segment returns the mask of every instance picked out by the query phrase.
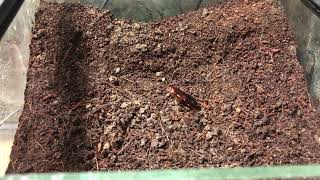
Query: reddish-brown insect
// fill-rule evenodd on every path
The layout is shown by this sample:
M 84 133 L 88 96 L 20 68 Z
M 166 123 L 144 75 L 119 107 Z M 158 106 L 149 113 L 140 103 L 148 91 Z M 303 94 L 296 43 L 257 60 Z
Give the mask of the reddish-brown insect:
M 173 85 L 170 85 L 166 90 L 174 97 L 176 98 L 179 103 L 185 106 L 186 106 L 191 109 L 201 110 L 201 106 L 200 105 L 196 100 L 195 98 L 194 98 L 190 95 L 184 92 L 178 88 Z

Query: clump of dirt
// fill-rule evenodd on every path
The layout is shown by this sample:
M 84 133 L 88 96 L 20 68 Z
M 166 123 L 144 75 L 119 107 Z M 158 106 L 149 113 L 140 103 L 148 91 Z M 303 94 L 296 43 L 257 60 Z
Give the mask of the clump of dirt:
M 113 19 L 110 12 L 75 4 L 42 3 L 36 15 L 31 46 L 31 54 L 24 108 L 12 151 L 10 164 L 7 173 L 66 171 L 110 170 L 205 167 L 224 167 L 320 163 L 319 121 L 311 104 L 303 74 L 295 53 L 295 44 L 284 13 L 275 2 L 269 0 L 257 1 L 234 0 L 211 7 L 150 23 L 140 23 L 127 20 Z M 206 102 L 200 110 L 191 110 L 177 103 L 165 89 L 172 84 L 191 95 L 199 102 Z

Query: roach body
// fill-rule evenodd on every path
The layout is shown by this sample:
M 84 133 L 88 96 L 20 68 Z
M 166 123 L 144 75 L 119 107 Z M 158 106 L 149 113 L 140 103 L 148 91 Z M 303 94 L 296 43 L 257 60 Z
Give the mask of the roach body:
M 168 87 L 167 90 L 172 96 L 176 98 L 176 99 L 180 104 L 188 107 L 188 108 L 197 110 L 201 110 L 201 106 L 200 105 L 195 98 L 194 98 L 190 95 L 184 92 L 175 86 L 173 85 L 172 85 Z

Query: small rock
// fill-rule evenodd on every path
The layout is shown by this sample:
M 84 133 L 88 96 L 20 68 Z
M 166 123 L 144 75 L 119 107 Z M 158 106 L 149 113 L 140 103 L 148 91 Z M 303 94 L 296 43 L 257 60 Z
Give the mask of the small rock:
M 108 29 L 112 29 L 114 27 L 112 23 L 110 23 L 106 28 Z
M 116 101 L 117 100 L 117 96 L 115 95 L 111 95 L 110 98 L 111 101 Z
M 224 104 L 221 108 L 221 109 L 223 112 L 227 112 L 231 110 L 231 105 L 229 104 Z
M 116 127 L 116 122 L 113 122 L 112 124 L 106 127 L 104 127 L 104 131 L 103 134 L 105 135 L 111 132 L 114 127 Z M 113 117 L 113 119 L 114 119 L 114 118 Z
M 153 119 L 157 118 L 157 114 L 155 113 L 151 113 L 150 116 L 150 118 L 154 118 Z
M 86 109 L 88 109 L 92 107 L 92 104 L 87 104 L 86 107 Z
M 96 113 L 100 110 L 98 108 L 94 107 L 92 109 L 92 113 Z
M 140 115 L 141 114 L 145 113 L 145 109 L 143 108 L 142 107 L 139 111 Z
M 148 118 L 145 120 L 147 124 L 152 124 L 152 121 L 155 119 L 149 118 Z M 142 119 L 140 120 L 143 120 L 142 115 L 141 117 Z
M 136 105 L 140 105 L 142 103 L 138 100 L 134 100 L 133 103 Z
M 38 34 L 39 37 L 43 36 L 46 32 L 46 29 L 42 29 L 38 30 L 37 34 Z
M 135 30 L 140 30 L 141 28 L 140 24 L 136 23 L 135 24 L 134 22 L 133 27 Z
M 262 113 L 261 112 L 257 110 L 258 111 L 256 111 L 253 113 L 254 119 L 260 119 L 262 117 Z
M 120 106 L 121 108 L 125 108 L 129 106 L 129 103 L 123 102 Z
M 112 163 L 116 163 L 117 161 L 117 156 L 113 155 L 112 155 L 110 159 L 110 160 Z
M 273 106 L 274 109 L 278 109 L 282 107 L 282 103 L 283 102 L 279 101 Z
M 212 128 L 211 132 L 212 132 L 214 136 L 221 136 L 222 135 L 222 131 L 220 129 L 216 128 Z
M 157 148 L 159 145 L 159 141 L 157 139 L 153 139 L 155 140 L 152 140 L 151 145 L 151 147 Z
M 120 72 L 120 68 L 118 66 L 115 70 L 115 72 L 116 74 Z
M 202 118 L 201 120 L 200 118 L 200 122 L 204 125 L 207 125 L 207 119 Z
M 215 148 L 210 148 L 209 151 L 210 154 L 214 156 L 217 155 L 217 150 L 216 152 Z
M 159 29 L 156 29 L 155 32 L 156 35 L 160 35 L 164 33 Z
M 107 141 L 103 146 L 103 150 L 109 150 L 110 146 L 110 145 Z
M 147 104 L 144 108 L 140 108 L 139 112 L 140 114 L 144 114 L 146 111 L 147 109 L 148 111 L 149 107 Z
M 206 140 L 208 141 L 212 140 L 212 139 L 214 135 L 214 133 L 210 131 L 206 133 Z
M 140 140 L 140 146 L 145 146 L 147 141 L 147 140 L 143 138 L 143 139 Z
M 146 44 L 136 44 L 135 48 L 140 51 L 144 52 L 148 51 L 148 45 Z
M 209 146 L 209 143 L 205 143 L 203 146 L 203 150 L 208 150 Z
M 121 33 L 122 29 L 120 26 L 114 26 L 113 30 L 114 28 L 114 33 L 119 34 Z
M 168 117 L 163 117 L 161 118 L 162 122 L 165 122 L 166 123 L 170 121 L 170 118 Z
M 185 124 L 183 124 L 182 127 L 184 129 L 188 129 L 189 127 L 189 125 Z
M 188 29 L 189 27 L 189 25 L 188 24 L 184 24 L 181 22 L 178 23 L 179 28 L 177 28 L 177 30 L 182 31 L 184 31 Z
M 163 77 L 161 80 L 163 82 L 167 81 L 165 80 L 167 79 Z
M 160 43 L 158 44 L 157 44 L 156 48 L 159 49 L 163 48 L 162 47 L 162 44 Z
M 162 72 L 156 72 L 156 76 L 159 77 L 164 73 Z
M 187 53 L 187 49 L 183 49 L 185 48 L 181 49 L 178 51 L 181 55 L 186 55 Z
M 52 102 L 52 105 L 56 105 L 60 103 L 58 102 L 60 101 L 56 100 Z
M 256 85 L 256 90 L 258 93 L 262 93 L 265 92 L 264 88 L 262 86 Z
M 204 8 L 203 11 L 202 15 L 205 16 L 206 16 L 210 13 L 209 12 L 207 8 Z
M 109 79 L 110 83 L 111 83 L 117 86 L 121 84 L 120 83 L 117 77 L 113 76 L 110 76 Z
M 163 148 L 166 144 L 166 142 L 165 141 L 161 141 L 158 145 L 159 148 Z
M 254 129 L 255 128 L 264 126 L 270 124 L 270 118 L 266 117 L 264 117 L 261 119 L 255 120 L 253 124 Z
M 197 35 L 197 31 L 192 30 L 190 31 L 189 32 L 193 35 Z
M 206 125 L 204 128 L 204 130 L 208 131 L 212 128 L 211 127 L 210 125 Z
M 167 129 L 169 133 L 173 133 L 175 130 L 174 126 L 173 125 L 169 125 L 168 124 Z
M 175 129 L 180 130 L 182 126 L 181 123 L 176 123 L 175 125 Z
M 302 116 L 302 112 L 301 109 L 298 109 L 296 114 L 299 118 L 300 117 Z
M 237 113 L 240 113 L 241 112 L 241 108 L 239 107 L 238 107 L 235 109 Z
M 198 162 L 201 164 L 203 164 L 206 159 L 204 155 L 203 155 L 199 157 Z
M 155 139 L 160 140 L 162 138 L 161 134 L 157 133 L 155 136 Z

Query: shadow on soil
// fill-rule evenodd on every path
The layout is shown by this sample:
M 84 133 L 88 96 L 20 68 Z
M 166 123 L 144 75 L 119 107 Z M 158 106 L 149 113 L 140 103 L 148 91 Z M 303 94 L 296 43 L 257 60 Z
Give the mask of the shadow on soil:
M 84 35 L 80 27 L 75 26 L 71 14 L 71 8 L 66 7 L 60 17 L 59 26 L 63 27 L 63 31 L 64 36 L 59 48 L 61 48 L 60 54 L 58 56 L 56 64 L 55 81 L 56 85 L 55 85 L 59 97 L 62 101 L 61 105 L 62 115 L 59 119 L 59 123 L 61 128 L 59 132 L 62 142 L 60 147 L 61 149 L 61 158 L 63 169 L 66 171 L 83 170 L 83 171 L 92 169 L 91 168 L 87 160 L 92 159 L 90 152 L 88 152 L 90 142 L 87 142 L 87 132 L 85 114 L 86 114 L 85 103 L 88 94 L 87 81 L 87 76 L 85 70 L 86 55 L 87 51 Z

